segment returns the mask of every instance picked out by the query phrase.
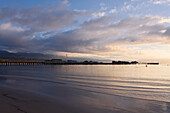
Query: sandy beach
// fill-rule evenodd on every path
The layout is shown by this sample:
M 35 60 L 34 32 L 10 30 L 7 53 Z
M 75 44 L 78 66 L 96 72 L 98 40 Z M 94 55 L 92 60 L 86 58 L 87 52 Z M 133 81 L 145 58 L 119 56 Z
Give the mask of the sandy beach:
M 27 92 L 16 90 L 11 89 L 7 88 L 0 87 L 0 112 L 3 113 L 65 113 L 69 112 L 68 109 L 64 109 L 69 107 L 66 106 L 68 105 L 64 105 L 64 106 L 60 103 L 44 96 L 42 96 L 34 94 Z
M 170 104 L 168 103 L 156 101 L 143 100 L 139 99 L 130 98 L 118 96 L 113 97 L 110 101 L 107 99 L 111 97 L 106 97 L 102 95 L 102 99 L 98 94 L 97 99 L 98 100 L 94 99 L 94 101 L 92 98 L 87 100 L 89 104 L 82 104 L 81 100 L 79 106 L 77 103 L 77 105 L 72 102 L 73 104 L 72 105 L 66 102 L 51 98 L 47 97 L 47 96 L 35 94 L 31 92 L 28 92 L 4 87 L 0 87 L 0 112 L 3 113 L 111 113 L 109 112 L 116 113 L 165 113 L 169 113 L 170 111 Z
M 170 113 L 169 79 L 162 79 L 163 77 L 168 78 L 166 77 L 170 75 L 161 75 L 160 73 L 161 79 L 159 76 L 155 76 L 155 78 L 149 78 L 150 76 L 144 74 L 142 76 L 141 74 L 145 68 L 141 67 L 137 67 L 125 66 L 123 68 L 120 66 L 106 66 L 108 67 L 102 66 L 50 66 L 2 66 L 0 69 L 0 113 Z M 133 70 L 135 70 L 138 72 L 134 76 L 129 73 Z M 155 67 L 150 67 L 146 69 L 156 70 Z M 125 77 L 123 72 L 130 76 Z M 119 69 L 124 69 L 124 71 L 120 71 Z M 110 71 L 105 72 L 108 68 Z M 92 73 L 94 69 L 96 73 Z M 123 73 L 115 73 L 116 72 L 121 72 Z M 164 68 L 158 67 L 164 70 Z

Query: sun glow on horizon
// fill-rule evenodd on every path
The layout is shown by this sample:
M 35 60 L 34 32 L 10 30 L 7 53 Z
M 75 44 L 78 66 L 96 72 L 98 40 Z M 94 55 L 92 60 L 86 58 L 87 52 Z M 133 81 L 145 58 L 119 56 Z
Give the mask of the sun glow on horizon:
M 170 4 L 169 0 L 160 1 L 154 0 L 129 0 L 125 1 L 115 0 L 116 1 L 108 0 L 97 0 L 89 1 L 61 0 L 59 1 L 49 0 L 48 5 L 45 0 L 33 2 L 32 0 L 25 2 L 18 3 L 17 0 L 13 0 L 13 2 L 5 1 L 0 4 L 0 50 L 3 50 L 19 52 L 32 52 L 47 53 L 55 55 L 64 56 L 68 53 L 70 57 L 79 58 L 89 58 L 103 60 L 130 60 L 147 61 L 170 62 L 170 16 L 169 12 L 170 8 Z

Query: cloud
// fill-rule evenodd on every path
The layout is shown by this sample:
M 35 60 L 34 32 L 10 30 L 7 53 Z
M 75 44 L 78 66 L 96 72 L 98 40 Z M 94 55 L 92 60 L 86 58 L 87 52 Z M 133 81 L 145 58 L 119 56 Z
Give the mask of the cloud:
M 170 0 L 154 0 L 153 3 L 153 4 L 160 5 L 165 4 L 170 5 Z
M 142 59 L 142 54 L 146 54 L 145 52 L 149 51 L 143 46 L 156 44 L 157 45 L 170 45 L 170 26 L 164 23 L 169 23 L 169 18 L 167 18 L 156 16 L 143 16 L 145 17 L 135 16 L 127 17 L 123 19 L 109 15 L 103 11 L 90 12 L 85 10 L 69 10 L 68 8 L 70 4 L 67 0 L 64 0 L 60 5 L 51 7 L 46 7 L 22 8 L 12 8 L 8 7 L 0 9 L 0 49 L 5 49 L 18 51 L 43 52 L 49 52 L 62 55 L 68 53 L 73 56 L 93 56 L 103 58 L 112 59 L 113 57 L 118 59 L 123 58 L 131 58 L 135 59 L 134 55 L 139 55 Z M 109 13 L 115 13 L 117 9 L 112 9 Z M 142 49 L 147 51 L 143 52 L 139 46 L 142 46 Z M 80 20 L 82 22 L 77 22 Z M 93 16 L 91 19 L 91 15 Z
M 106 13 L 104 12 L 96 12 L 91 15 L 96 18 L 97 17 L 102 17 L 106 15 Z
M 17 27 L 10 24 L 12 23 L 5 23 L 0 25 L 0 30 L 3 31 L 15 31 L 13 32 L 17 31 L 15 32 L 20 32 L 24 31 L 24 29 L 20 27 Z
M 138 0 L 131 0 L 131 2 L 136 2 L 140 0 Z
M 10 8 L 2 8 L 0 11 L 0 18 L 1 22 L 9 22 L 12 24 L 17 24 L 21 26 L 25 26 L 30 29 L 37 31 L 47 30 L 51 29 L 55 29 L 55 30 L 63 28 L 70 25 L 74 24 L 74 20 L 76 17 L 80 17 L 87 14 L 87 12 L 70 11 L 68 10 L 53 10 L 41 7 L 36 7 L 34 8 L 26 9 L 22 9 L 14 8 L 16 9 Z
M 108 9 L 104 3 L 100 3 L 100 8 L 101 6 L 100 10 L 103 11 L 107 10 Z
M 116 13 L 118 11 L 116 9 L 112 9 L 108 12 L 111 13 Z
M 126 45 L 126 46 L 130 45 L 135 46 L 139 45 L 160 44 L 166 44 L 169 40 L 169 36 L 167 31 L 165 32 L 161 32 L 162 30 L 168 30 L 168 28 L 164 25 L 159 23 L 159 19 L 152 17 L 146 17 L 142 18 L 138 17 L 132 17 L 122 20 L 122 21 L 110 24 L 110 21 L 114 19 L 115 18 L 109 17 L 101 17 L 103 18 L 98 18 L 87 21 L 84 22 L 79 29 L 77 29 L 70 31 L 61 33 L 54 36 L 43 41 L 43 42 L 47 47 L 43 48 L 49 50 L 50 49 L 54 51 L 61 51 L 77 53 L 98 54 L 102 55 L 103 54 L 110 53 L 115 53 L 120 52 L 125 50 L 119 48 Z
M 68 0 L 65 0 L 61 2 L 60 5 L 56 6 L 52 6 L 48 8 L 49 11 L 60 10 L 64 10 L 69 8 L 70 4 Z
M 161 18 L 160 23 L 169 23 L 170 25 L 170 17 L 168 18 Z
M 124 4 L 122 8 L 121 7 L 121 11 L 125 11 L 126 12 L 132 10 L 136 9 L 135 8 L 135 6 L 133 6 L 133 4 L 126 2 L 124 2 Z
M 50 32 L 47 37 L 51 37 L 50 35 L 63 29 L 77 23 L 76 19 L 87 15 L 90 13 L 87 11 L 82 10 L 84 11 L 79 10 L 79 11 L 75 10 L 71 11 L 67 9 L 70 3 L 66 0 L 64 0 L 61 4 L 56 6 L 50 7 L 43 7 L 23 8 L 14 8 L 9 7 L 1 8 L 0 11 L 0 49 L 15 49 L 19 51 L 37 51 L 41 52 L 44 51 L 40 48 L 44 48 L 45 44 L 41 34 L 44 32 Z
M 37 36 L 33 38 L 28 38 L 32 35 L 37 31 L 28 30 L 21 33 L 16 30 L 13 32 L 3 35 L 3 37 L 7 37 L 6 39 L 0 41 L 3 42 L 8 42 L 12 42 L 14 41 L 13 46 L 19 46 L 27 48 L 28 45 L 30 50 L 31 49 L 38 48 L 34 50 L 41 51 L 46 51 L 50 50 L 64 52 L 82 53 L 101 54 L 101 53 L 105 54 L 105 52 L 115 52 L 119 51 L 120 53 L 120 49 L 115 49 L 116 46 L 131 45 L 140 45 L 151 44 L 151 43 L 168 41 L 169 34 L 168 29 L 165 25 L 161 24 L 160 23 L 161 18 L 148 16 L 149 17 L 130 17 L 128 18 L 115 23 L 111 23 L 114 19 L 114 17 L 107 16 L 103 16 L 105 17 L 96 18 L 86 21 L 78 28 L 73 30 L 70 30 L 66 32 L 46 32 L 45 31 L 44 36 L 48 36 L 48 38 L 40 38 L 37 34 Z M 19 42 L 13 40 L 16 39 L 20 40 Z M 13 25 L 9 24 L 10 28 Z M 166 32 L 160 32 L 164 30 Z M 50 28 L 53 29 L 53 27 Z M 14 35 L 11 34 L 14 33 Z M 5 25 L 0 25 L 3 26 Z M 22 28 L 17 28 L 20 29 Z M 8 46 L 10 45 L 5 45 Z

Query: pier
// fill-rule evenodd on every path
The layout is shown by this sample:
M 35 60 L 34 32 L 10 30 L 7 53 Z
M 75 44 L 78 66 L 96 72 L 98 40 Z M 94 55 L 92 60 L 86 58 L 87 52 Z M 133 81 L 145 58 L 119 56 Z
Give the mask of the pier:
M 41 65 L 45 63 L 42 62 L 0 62 L 0 65 Z
M 48 61 L 49 62 L 45 61 L 35 61 L 37 60 L 32 61 L 34 60 L 28 61 L 29 60 L 25 61 L 20 61 L 22 60 L 16 61 L 7 61 L 3 60 L 5 61 L 0 61 L 0 65 L 133 65 L 140 64 L 155 65 L 159 65 L 159 63 L 144 63 L 132 62 L 118 61 L 116 62 L 114 61 L 111 63 L 95 62 L 86 62 L 88 61 L 80 62 L 74 62 L 76 63 L 68 62 L 60 62 L 62 61 L 58 62 L 54 62 Z
M 40 62 L 0 62 L 0 65 L 116 65 L 112 63 L 82 63 L 84 62 L 76 63 L 54 63 Z M 121 64 L 116 64 L 119 65 Z

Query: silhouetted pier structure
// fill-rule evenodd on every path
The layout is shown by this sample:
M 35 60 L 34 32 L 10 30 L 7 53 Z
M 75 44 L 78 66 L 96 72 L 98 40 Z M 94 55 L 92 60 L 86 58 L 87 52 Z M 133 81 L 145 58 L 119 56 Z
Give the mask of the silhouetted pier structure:
M 159 65 L 159 63 L 147 63 L 147 65 Z
M 136 63 L 130 62 L 122 62 L 118 61 L 118 62 L 113 61 L 112 63 L 107 63 L 93 62 L 79 62 L 75 63 L 61 62 L 58 63 L 54 62 L 48 62 L 38 61 L 40 62 L 36 61 L 34 61 L 28 62 L 30 61 L 26 62 L 28 61 L 20 61 L 22 62 L 16 61 L 18 62 L 12 61 L 7 61 L 3 62 L 0 62 L 0 65 L 135 65 L 139 63 L 134 62 Z M 148 65 L 159 65 L 159 63 L 145 63 Z
M 0 65 L 41 65 L 45 63 L 42 62 L 0 62 Z
M 86 63 L 82 62 L 76 63 L 65 63 L 67 62 L 63 63 L 53 63 L 39 62 L 0 62 L 0 65 L 115 65 L 112 63 Z

